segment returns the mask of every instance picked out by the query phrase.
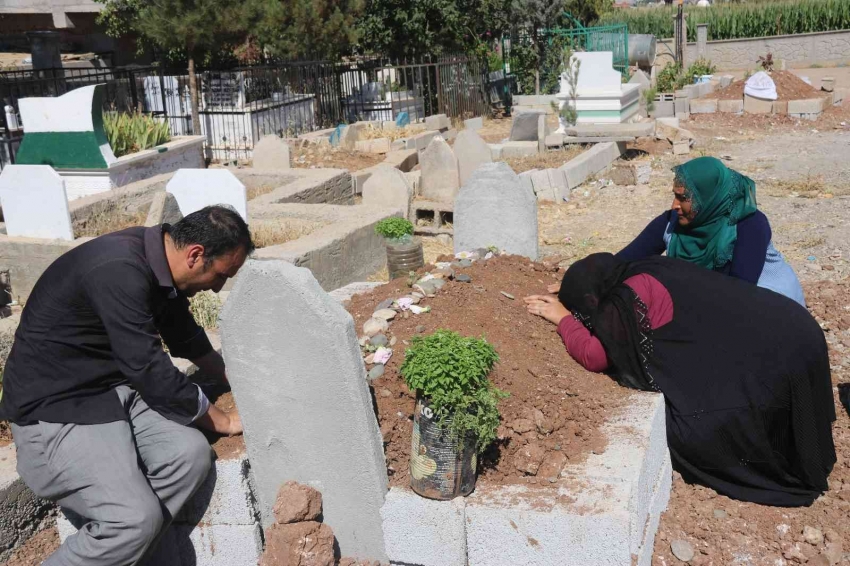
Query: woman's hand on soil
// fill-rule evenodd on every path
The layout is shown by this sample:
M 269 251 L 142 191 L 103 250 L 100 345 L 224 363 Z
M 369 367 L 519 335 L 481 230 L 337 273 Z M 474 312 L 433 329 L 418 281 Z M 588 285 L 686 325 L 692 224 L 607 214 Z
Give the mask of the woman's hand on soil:
M 524 299 L 529 313 L 539 316 L 557 325 L 562 319 L 570 314 L 568 310 L 561 304 L 557 298 L 550 295 L 532 295 Z
M 554 283 L 547 286 L 547 291 L 548 293 L 557 294 L 560 290 L 561 284 L 559 283 Z

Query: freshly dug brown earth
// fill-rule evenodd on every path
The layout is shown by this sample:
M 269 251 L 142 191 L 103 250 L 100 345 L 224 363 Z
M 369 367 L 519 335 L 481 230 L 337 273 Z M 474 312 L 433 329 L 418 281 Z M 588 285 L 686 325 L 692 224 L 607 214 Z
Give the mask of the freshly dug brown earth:
M 801 79 L 796 75 L 787 71 L 775 71 L 770 74 L 776 86 L 778 100 L 782 101 L 789 100 L 797 100 L 815 98 L 824 94 L 813 87 Z M 708 99 L 731 100 L 738 100 L 743 99 L 744 95 L 745 80 L 739 80 L 734 82 L 724 89 L 719 89 L 705 97 Z
M 809 309 L 824 329 L 829 347 L 837 417 L 833 430 L 837 461 L 829 478 L 829 490 L 808 508 L 787 508 L 769 507 L 732 500 L 704 487 L 687 484 L 675 473 L 672 495 L 667 511 L 663 514 L 655 544 L 653 565 L 683 564 L 672 555 L 671 542 L 678 540 L 687 542 L 697 552 L 689 564 L 708 565 L 747 564 L 757 566 L 792 565 L 805 563 L 819 565 L 850 564 L 850 417 L 841 400 L 850 397 L 850 279 L 837 282 L 817 282 L 804 285 Z M 805 527 L 810 527 L 807 538 L 803 535 Z
M 56 527 L 55 520 L 51 519 L 44 529 L 37 533 L 16 550 L 8 560 L 0 565 L 1 566 L 39 566 L 49 556 L 58 549 L 60 544 L 59 535 Z
M 245 452 L 244 439 L 242 435 L 230 437 L 224 436 L 220 436 L 208 431 L 203 431 L 210 443 L 218 458 L 222 460 L 234 459 Z M 215 400 L 215 406 L 224 411 L 229 412 L 236 408 L 232 393 L 227 391 Z
M 463 273 L 471 276 L 471 283 L 450 281 L 432 298 L 423 298 L 419 306 L 431 306 L 431 313 L 400 315 L 391 323 L 387 336 L 398 340 L 383 375 L 371 382 L 374 391 L 391 484 L 396 486 L 409 484 L 409 459 L 415 398 L 399 374 L 406 346 L 413 336 L 433 333 L 436 329 L 450 329 L 466 336 L 482 336 L 493 344 L 501 359 L 489 376 L 495 385 L 511 395 L 499 404 L 503 423 L 499 428 L 499 439 L 482 457 L 478 481 L 490 484 L 518 483 L 545 486 L 553 485 L 546 479 L 520 470 L 535 469 L 543 460 L 564 461 L 557 453 L 564 454 L 567 464 L 579 463 L 590 453 L 603 451 L 607 442 L 599 427 L 627 402 L 632 393 L 605 375 L 588 372 L 570 358 L 553 324 L 527 313 L 522 297 L 545 292 L 546 285 L 561 278 L 557 268 L 516 256 L 502 256 L 487 260 L 478 260 L 469 268 L 455 268 L 455 275 Z M 398 298 L 410 292 L 406 279 L 396 279 L 367 294 L 355 296 L 348 308 L 354 318 L 358 333 L 382 300 Z M 528 462 L 530 453 L 537 462 Z

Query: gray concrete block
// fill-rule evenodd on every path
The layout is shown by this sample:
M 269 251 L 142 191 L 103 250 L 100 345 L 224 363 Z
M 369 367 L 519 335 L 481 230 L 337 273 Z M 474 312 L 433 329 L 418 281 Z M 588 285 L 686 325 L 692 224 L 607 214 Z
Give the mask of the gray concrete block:
M 613 142 L 598 143 L 591 148 L 559 168 L 564 172 L 569 189 L 575 188 L 581 184 L 589 177 L 605 169 L 621 156 L 625 149 L 625 144 Z M 569 196 L 562 192 L 562 196 Z
M 164 192 L 158 192 L 154 195 L 144 226 L 150 227 L 165 223 L 173 224 L 183 218 L 174 195 Z
M 535 260 L 538 256 L 538 230 L 536 198 L 505 162 L 496 162 L 479 167 L 458 194 L 454 206 L 454 251 L 458 252 L 494 246 L 509 253 L 525 256 Z
M 504 144 L 487 144 L 490 148 L 493 161 L 498 160 L 502 158 L 502 151 L 504 147 Z
M 426 149 L 420 153 L 419 159 L 422 175 L 420 192 L 423 197 L 430 200 L 452 202 L 457 194 L 460 185 L 459 180 L 458 161 L 450 146 L 440 137 L 434 137 Z
M 0 562 L 4 561 L 11 555 L 12 551 L 20 546 L 33 535 L 53 507 L 52 503 L 37 497 L 24 483 L 17 474 L 16 467 L 16 454 L 14 444 L 0 448 Z
M 446 141 L 450 141 L 455 140 L 458 135 L 458 131 L 456 129 L 452 128 L 442 132 L 441 137 Z
M 546 148 L 561 148 L 565 143 L 565 138 L 564 134 L 554 133 L 546 136 L 545 140 L 545 144 Z
M 718 100 L 718 106 L 717 110 L 721 113 L 728 113 L 739 114 L 743 113 L 744 109 L 744 103 L 743 99 L 737 99 L 735 100 Z
M 498 158 L 494 154 L 494 160 L 499 158 L 504 159 L 515 157 L 522 157 L 536 155 L 539 153 L 539 146 L 537 141 L 509 141 L 499 145 L 501 145 L 501 150 Z
M 444 114 L 437 114 L 425 118 L 425 128 L 428 130 L 435 130 L 440 131 L 448 129 L 451 127 L 451 122 L 448 117 Z
M 484 164 L 492 162 L 492 156 L 490 148 L 478 134 L 472 130 L 464 130 L 458 134 L 453 147 L 453 151 L 457 159 L 459 175 L 459 181 L 461 185 L 467 181 L 475 169 Z
M 615 163 L 608 174 L 608 178 L 617 185 L 626 186 L 631 186 L 648 183 L 651 173 L 651 165 L 648 163 Z
M 655 101 L 653 110 L 651 112 L 651 116 L 655 118 L 664 117 L 673 117 L 676 113 L 676 108 L 673 101 Z
M 756 98 L 745 94 L 744 97 L 743 109 L 745 113 L 760 114 L 771 114 L 773 110 L 773 101 Z
M 399 488 L 392 488 L 387 495 L 384 505 L 381 510 L 387 551 L 391 564 L 414 564 L 418 566 L 467 566 L 466 532 L 465 527 L 465 499 L 460 497 L 450 501 L 435 501 L 424 498 L 407 489 Z
M 200 525 L 192 528 L 177 526 L 174 529 L 180 555 L 182 566 L 245 566 L 257 564 L 262 553 L 262 534 L 259 526 L 235 525 Z
M 380 282 L 355 282 L 330 292 L 329 296 L 344 306 L 353 296 L 371 292 L 377 287 L 384 284 Z
M 427 131 L 415 135 L 408 140 L 413 142 L 413 147 L 408 146 L 406 149 L 417 149 L 420 153 L 426 149 L 434 138 L 438 136 L 439 133 L 435 131 Z
M 176 524 L 187 524 L 193 526 L 198 524 L 211 525 L 256 525 L 258 519 L 249 482 L 250 467 L 245 454 L 235 459 L 225 460 L 217 460 L 213 469 L 205 482 L 174 519 Z
M 267 135 L 262 138 L 255 144 L 252 155 L 252 163 L 255 168 L 271 170 L 287 170 L 291 168 L 290 157 L 290 148 L 286 140 L 274 135 Z
M 539 116 L 546 116 L 540 112 L 524 112 L 513 116 L 509 140 L 513 142 L 533 142 L 537 143 L 538 139 L 538 128 Z
M 690 152 L 690 145 L 689 141 L 685 140 L 678 140 L 673 142 L 673 155 L 688 155 Z
M 350 315 L 323 291 L 309 270 L 281 261 L 250 260 L 244 265 L 221 314 L 223 351 L 234 396 L 239 406 L 263 524 L 273 521 L 272 508 L 279 486 L 291 479 L 314 487 L 323 493 L 324 521 L 333 529 L 343 555 L 363 559 L 387 561 L 380 515 L 388 484 L 381 436 L 375 418 L 354 322 Z
M 464 121 L 464 125 L 467 130 L 477 131 L 483 129 L 483 117 L 477 117 L 465 120 Z
M 409 211 L 411 201 L 414 195 L 413 187 L 408 181 L 404 173 L 392 167 L 385 165 L 377 169 L 364 184 L 362 204 L 366 206 L 389 207 L 398 208 L 405 211 Z
M 788 100 L 788 113 L 793 116 L 796 115 L 801 115 L 820 114 L 823 110 L 825 105 L 822 97 L 817 98 L 798 100 Z
M 695 99 L 690 101 L 690 107 L 689 112 L 693 114 L 707 114 L 716 113 L 718 109 L 718 99 Z
M 725 88 L 729 86 L 733 82 L 734 78 L 732 75 L 724 75 L 720 77 L 720 86 L 721 88 Z

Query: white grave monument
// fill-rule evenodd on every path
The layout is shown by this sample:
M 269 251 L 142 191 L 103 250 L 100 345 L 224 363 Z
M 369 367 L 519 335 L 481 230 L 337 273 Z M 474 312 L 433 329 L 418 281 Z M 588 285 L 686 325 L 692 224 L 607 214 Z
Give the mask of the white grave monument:
M 174 195 L 183 217 L 207 206 L 223 204 L 232 206 L 242 217 L 247 223 L 247 203 L 246 188 L 233 173 L 225 169 L 179 169 L 166 186 L 166 191 Z
M 613 52 L 582 52 L 574 54 L 569 61 L 574 68 L 580 60 L 576 90 L 576 98 L 577 124 L 590 124 L 597 123 L 604 124 L 629 122 L 638 112 L 640 100 L 640 84 L 622 84 L 620 73 L 613 68 Z M 561 77 L 560 93 L 556 95 L 560 101 L 560 109 L 566 104 L 573 104 L 571 88 L 564 73 Z M 567 125 L 559 117 L 560 127 L 557 133 L 565 134 Z
M 0 198 L 8 236 L 66 240 L 71 242 L 74 238 L 64 181 L 49 165 L 7 165 L 0 175 Z

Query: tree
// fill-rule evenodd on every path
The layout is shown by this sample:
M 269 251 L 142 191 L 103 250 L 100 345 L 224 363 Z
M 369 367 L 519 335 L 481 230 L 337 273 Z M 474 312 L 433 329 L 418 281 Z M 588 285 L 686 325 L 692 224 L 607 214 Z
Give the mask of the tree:
M 255 4 L 222 0 L 97 0 L 104 4 L 104 9 L 98 19 L 105 24 L 110 35 L 119 36 L 135 33 L 140 38 L 139 48 L 153 47 L 174 58 L 182 55 L 187 58 L 193 131 L 198 135 L 201 131 L 199 112 L 199 97 L 195 61 L 221 49 L 225 45 L 244 42 L 249 25 L 260 16 Z
M 283 58 L 315 58 L 319 59 L 334 58 L 351 51 L 358 38 L 355 22 L 363 7 L 363 0 L 254 0 L 257 6 L 257 12 L 261 14 L 256 26 L 252 27 L 252 33 L 263 47 L 272 55 Z

